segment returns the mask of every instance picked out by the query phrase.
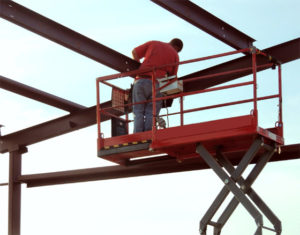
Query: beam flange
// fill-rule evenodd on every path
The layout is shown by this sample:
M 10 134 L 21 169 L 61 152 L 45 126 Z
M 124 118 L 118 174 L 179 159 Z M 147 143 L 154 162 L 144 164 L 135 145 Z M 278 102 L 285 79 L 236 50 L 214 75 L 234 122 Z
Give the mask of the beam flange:
M 91 39 L 41 15 L 21 5 L 9 0 L 0 0 L 0 17 L 42 36 L 61 45 L 87 57 L 105 65 L 120 72 L 130 71 L 139 68 L 139 63 L 126 56 Z
M 247 68 L 252 67 L 251 56 L 245 56 L 205 69 L 197 72 L 186 75 L 178 79 L 187 80 L 191 78 L 204 76 L 227 72 L 229 71 Z M 272 56 L 277 61 L 283 64 L 300 58 L 300 38 L 292 40 L 263 50 L 267 54 Z M 196 80 L 191 82 L 187 82 L 184 86 L 184 91 L 193 91 L 200 90 L 204 89 L 227 82 L 251 74 L 252 70 L 250 70 L 228 74 Z M 264 56 L 260 55 L 257 55 L 257 66 L 263 65 L 270 62 L 270 60 Z M 258 68 L 258 72 L 267 69 L 265 68 Z
M 151 0 L 155 3 L 176 15 L 197 27 L 209 34 L 225 43 L 230 46 L 236 49 L 241 49 L 250 47 L 255 40 L 218 18 L 190 1 L 186 0 L 177 0 L 173 1 L 165 0 Z
M 118 166 L 111 166 L 74 170 L 58 172 L 27 175 L 23 175 L 19 177 L 19 181 L 27 184 L 28 187 L 32 187 L 52 185 L 61 184 L 82 182 L 104 180 L 133 177 L 161 174 L 180 172 L 198 170 L 207 169 L 209 168 L 205 162 L 200 158 L 187 159 L 180 163 L 175 158 L 165 157 L 160 160 L 145 163 L 126 166 L 116 165 Z M 280 154 L 275 153 L 271 161 L 277 161 L 295 159 L 300 159 L 300 144 L 295 144 L 293 145 L 282 146 Z M 237 165 L 240 161 L 243 152 L 233 152 L 231 153 L 226 153 L 226 155 L 233 165 Z M 254 157 L 253 163 L 259 159 L 260 153 L 255 159 Z
M 1 76 L 0 77 L 0 88 L 7 90 L 28 98 L 41 102 L 60 109 L 70 112 L 78 111 L 79 110 L 85 109 L 86 107 L 75 103 L 64 99 L 53 95 L 43 91 L 37 89 L 26 85 L 15 81 L 11 79 Z
M 14 150 L 18 146 L 22 146 L 24 147 L 33 144 L 55 137 L 74 131 L 96 124 L 96 106 L 93 106 L 56 119 L 34 126 L 25 129 L 6 135 L 0 137 L 0 153 L 5 153 Z M 101 108 L 106 108 L 111 107 L 111 101 L 101 104 Z M 110 108 L 109 112 L 115 115 L 121 115 L 119 111 Z M 101 120 L 104 121 L 108 120 L 110 117 L 106 115 L 101 115 Z

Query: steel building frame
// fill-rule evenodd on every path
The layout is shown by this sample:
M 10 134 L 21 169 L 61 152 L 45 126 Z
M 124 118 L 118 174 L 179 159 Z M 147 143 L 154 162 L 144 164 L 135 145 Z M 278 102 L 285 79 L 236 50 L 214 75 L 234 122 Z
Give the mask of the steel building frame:
M 25 183 L 29 187 L 109 179 L 176 172 L 207 169 L 207 165 L 197 159 L 190 159 L 180 163 L 168 155 L 158 161 L 139 160 L 129 167 L 123 166 L 102 167 L 87 169 L 29 175 L 21 175 L 22 155 L 27 152 L 27 146 L 64 134 L 96 124 L 96 107 L 86 107 L 4 77 L 0 75 L 0 88 L 4 89 L 69 112 L 69 114 L 4 136 L 0 136 L 0 153 L 9 153 L 9 216 L 8 235 L 20 235 L 21 184 Z M 131 71 L 138 68 L 139 63 L 120 53 L 80 34 L 25 7 L 10 0 L 0 0 L 0 16 L 9 21 L 83 55 L 120 72 Z M 191 2 L 187 0 L 181 1 L 154 0 L 152 1 L 236 49 L 244 48 L 251 46 L 254 40 Z M 299 38 L 266 49 L 262 51 L 272 56 L 272 60 L 278 63 L 286 63 L 300 58 L 299 48 L 300 39 Z M 201 76 L 248 67 L 249 55 L 179 78 L 188 79 L 196 75 Z M 203 89 L 247 75 L 249 73 L 244 71 L 229 75 L 224 75 L 211 79 L 205 79 L 201 81 L 190 82 L 183 88 L 187 91 L 193 91 L 199 89 Z M 274 161 L 281 160 L 296 159 L 300 158 L 300 144 L 283 146 L 281 154 L 275 153 Z M 219 153 L 218 158 L 233 176 L 238 173 L 233 172 L 233 165 L 237 165 L 239 161 L 235 160 L 229 164 Z M 266 63 L 266 58 L 258 56 L 257 61 L 258 65 Z M 101 103 L 101 107 L 111 107 L 111 102 Z M 236 152 L 232 155 L 239 156 L 243 153 Z M 107 116 L 103 116 L 102 121 L 106 120 Z M 211 163 L 206 159 L 209 166 L 212 167 Z M 254 162 L 258 162 L 258 158 L 254 158 Z M 250 191 L 251 182 L 247 187 Z M 201 152 L 201 145 L 197 150 Z M 187 10 L 192 14 L 186 14 Z M 220 219 L 225 220 L 226 216 Z

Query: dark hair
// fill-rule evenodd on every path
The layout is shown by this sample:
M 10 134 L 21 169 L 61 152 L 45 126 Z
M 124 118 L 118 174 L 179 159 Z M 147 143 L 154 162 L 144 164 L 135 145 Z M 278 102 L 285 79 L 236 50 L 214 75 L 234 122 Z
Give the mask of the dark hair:
M 178 52 L 180 52 L 181 51 L 183 47 L 183 43 L 180 39 L 176 38 L 175 38 L 171 40 L 170 43 L 173 47 L 176 47 Z

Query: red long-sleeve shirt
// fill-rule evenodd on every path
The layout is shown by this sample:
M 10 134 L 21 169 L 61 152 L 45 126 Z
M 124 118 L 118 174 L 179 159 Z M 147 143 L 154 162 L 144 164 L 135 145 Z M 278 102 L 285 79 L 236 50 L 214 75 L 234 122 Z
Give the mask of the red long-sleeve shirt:
M 141 65 L 140 69 L 148 68 L 152 68 L 158 66 L 175 63 L 179 63 L 179 57 L 177 51 L 168 43 L 157 41 L 149 41 L 135 48 L 134 50 L 138 58 L 139 59 L 144 58 L 144 60 Z M 174 65 L 176 66 L 170 66 L 162 68 L 156 70 L 156 77 L 159 78 L 163 77 L 167 74 L 169 76 L 176 75 L 178 70 L 178 65 Z M 149 73 L 145 73 L 142 75 L 152 76 L 152 72 L 147 72 Z

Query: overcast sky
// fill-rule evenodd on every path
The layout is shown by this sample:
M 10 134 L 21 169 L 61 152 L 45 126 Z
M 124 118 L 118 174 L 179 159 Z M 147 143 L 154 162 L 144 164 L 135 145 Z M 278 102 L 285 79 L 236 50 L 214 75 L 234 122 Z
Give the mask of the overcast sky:
M 134 235 L 197 234 L 200 220 L 222 187 L 221 181 L 209 170 L 191 172 L 74 184 L 34 188 L 22 187 L 22 235 L 102 234 L 111 235 L 120 233 Z M 149 40 L 168 41 L 176 36 L 184 41 L 184 47 L 180 55 L 181 61 L 229 51 L 233 49 L 148 0 L 109 1 L 101 0 L 72 1 L 44 0 L 18 0 L 17 2 L 57 22 L 130 57 L 133 48 Z M 98 63 L 0 18 L 0 75 L 88 107 L 95 105 L 96 95 L 95 81 L 97 77 L 117 72 Z M 243 1 L 237 0 L 219 1 L 215 0 L 205 1 L 195 0 L 193 2 L 256 40 L 254 44 L 260 50 L 300 37 L 299 19 L 300 5 L 299 0 L 287 0 Z M 88 128 L 42 142 L 28 147 L 28 153 L 23 155 L 23 174 L 39 173 L 113 165 L 96 157 L 96 125 Z M 255 183 L 253 187 L 281 220 L 283 225 L 283 235 L 293 235 L 300 234 L 300 179 L 300 160 L 269 163 Z M 3 135 L 65 115 L 65 112 L 0 89 L 0 124 L 6 125 L 2 130 Z M 300 143 L 299 111 L 300 93 L 299 60 L 283 64 L 283 111 L 285 144 Z M 249 235 L 254 233 L 256 225 L 243 207 L 239 206 L 223 229 L 223 234 L 227 235 L 238 234 Z M 0 234 L 7 234 L 7 187 L 0 187 Z M 259 72 L 260 83 L 258 89 L 260 95 L 268 94 L 273 85 L 265 85 L 262 79 L 271 80 L 275 71 Z M 8 153 L 0 156 L 0 183 L 8 181 Z M 213 62 L 206 62 L 179 68 L 179 76 L 211 66 Z M 210 119 L 211 116 L 202 115 L 201 118 Z M 206 106 L 206 99 L 202 99 L 201 104 Z M 275 234 L 266 230 L 265 234 Z M 265 224 L 270 225 L 266 218 Z M 111 99 L 108 94 L 105 99 Z M 262 124 L 269 123 L 262 120 Z

